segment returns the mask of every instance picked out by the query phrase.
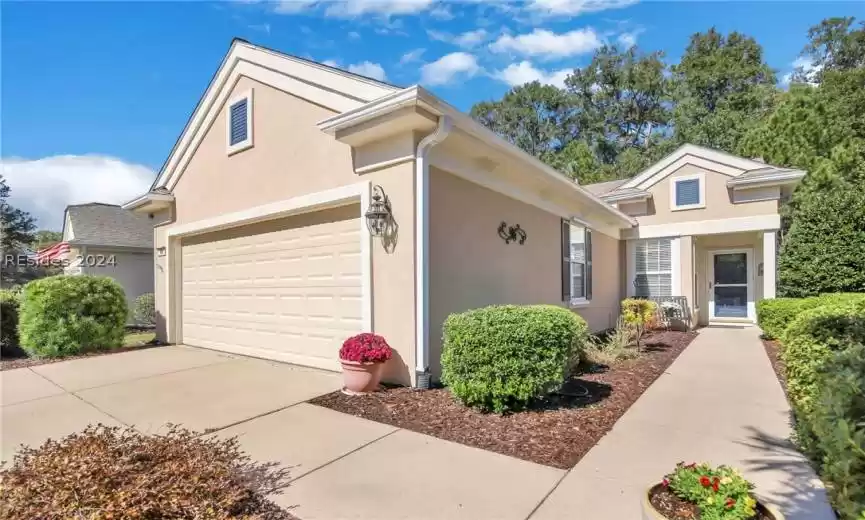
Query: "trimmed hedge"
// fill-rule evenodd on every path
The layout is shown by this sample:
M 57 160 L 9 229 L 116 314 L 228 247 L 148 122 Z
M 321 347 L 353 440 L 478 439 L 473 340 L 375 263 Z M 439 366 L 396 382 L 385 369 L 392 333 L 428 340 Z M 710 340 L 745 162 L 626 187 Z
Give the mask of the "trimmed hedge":
M 565 379 L 570 360 L 579 356 L 583 351 L 587 337 L 587 326 L 584 320 L 568 309 L 550 305 L 508 306 L 488 307 L 450 315 L 444 323 L 444 344 L 442 358 L 442 380 L 462 403 L 486 411 L 502 412 L 523 408 L 532 400 L 559 388 Z
M 10 290 L 0 290 L 0 353 L 5 356 L 12 355 L 17 348 L 19 343 L 18 338 L 18 323 L 19 315 L 20 297 L 18 293 Z
M 825 365 L 819 380 L 820 394 L 814 414 L 810 419 L 810 426 L 816 436 L 821 477 L 827 485 L 830 501 L 842 520 L 860 520 L 865 512 L 865 420 L 865 344 L 858 343 L 841 352 Z
M 815 436 L 810 425 L 810 418 L 815 409 L 815 405 L 819 395 L 819 373 L 826 363 L 830 361 L 834 354 L 840 352 L 853 345 L 865 342 L 865 299 L 860 298 L 844 303 L 830 303 L 801 313 L 789 326 L 784 333 L 783 340 L 784 347 L 781 355 L 785 365 L 788 395 L 797 418 L 797 439 L 805 452 L 813 457 L 817 457 Z
M 136 298 L 133 305 L 133 320 L 136 325 L 152 327 L 155 326 L 156 320 L 155 304 L 154 293 L 145 293 Z
M 64 276 L 60 275 L 31 281 L 24 288 L 19 321 L 20 346 L 31 355 L 38 357 L 59 357 L 76 354 L 86 350 L 115 348 L 122 345 L 128 313 L 128 308 L 123 288 L 112 278 L 83 275 L 79 276 Z
M 800 313 L 826 304 L 837 303 L 865 299 L 865 293 L 835 293 L 806 298 L 782 298 L 766 299 L 758 301 L 756 306 L 758 323 L 767 339 L 781 339 L 785 330 Z

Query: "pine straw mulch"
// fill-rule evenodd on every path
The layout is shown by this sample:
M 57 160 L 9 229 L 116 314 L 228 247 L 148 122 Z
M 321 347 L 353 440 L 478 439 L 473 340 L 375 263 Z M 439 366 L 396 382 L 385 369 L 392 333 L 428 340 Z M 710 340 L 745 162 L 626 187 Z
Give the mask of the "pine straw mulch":
M 646 335 L 644 352 L 640 357 L 608 366 L 592 366 L 573 376 L 560 392 L 550 395 L 536 403 L 527 411 L 505 415 L 485 414 L 459 404 L 444 387 L 425 390 L 397 387 L 361 396 L 348 396 L 339 391 L 317 397 L 309 402 L 317 405 L 451 441 L 562 469 L 572 468 L 612 427 L 615 423 L 657 378 L 661 375 L 696 336 L 694 332 L 661 331 Z
M 0 470 L 0 518 L 7 520 L 62 519 L 103 519 L 274 520 L 297 520 L 294 516 L 270 501 L 268 496 L 279 493 L 287 484 L 288 472 L 275 463 L 255 463 L 240 450 L 237 440 L 202 437 L 197 433 L 174 426 L 164 435 L 146 435 L 132 429 L 97 425 L 56 441 L 51 439 L 38 448 L 21 448 L 10 465 Z
M 762 339 L 762 342 L 767 355 L 779 381 L 786 394 L 786 383 L 785 366 L 783 361 L 780 356 L 781 345 L 779 341 L 773 340 Z

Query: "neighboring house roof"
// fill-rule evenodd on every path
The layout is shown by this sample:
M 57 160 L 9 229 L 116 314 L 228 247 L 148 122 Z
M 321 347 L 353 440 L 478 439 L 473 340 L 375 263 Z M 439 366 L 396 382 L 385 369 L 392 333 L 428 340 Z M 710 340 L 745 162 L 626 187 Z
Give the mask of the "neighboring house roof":
M 761 160 L 744 158 L 713 149 L 690 144 L 685 144 L 657 162 L 651 165 L 633 178 L 585 185 L 585 188 L 610 203 L 628 200 L 638 200 L 651 197 L 647 189 L 686 162 L 694 161 L 704 166 L 729 176 L 727 184 L 732 189 L 768 185 L 779 185 L 795 183 L 805 176 L 805 171 L 764 164 Z
M 153 224 L 149 217 L 139 215 L 115 205 L 100 203 L 88 203 L 67 206 L 64 227 L 69 226 L 71 230 L 64 229 L 64 236 L 73 236 L 67 241 L 71 244 L 98 246 L 151 248 L 153 243 Z

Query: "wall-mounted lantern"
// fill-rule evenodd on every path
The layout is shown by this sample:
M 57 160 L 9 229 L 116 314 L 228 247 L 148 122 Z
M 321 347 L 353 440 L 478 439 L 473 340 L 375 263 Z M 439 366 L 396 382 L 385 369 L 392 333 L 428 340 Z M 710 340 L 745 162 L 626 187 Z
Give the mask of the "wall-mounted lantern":
M 371 236 L 378 237 L 383 237 L 392 217 L 391 207 L 389 199 L 379 184 L 372 187 L 372 200 L 365 213 L 366 222 Z
M 156 248 L 156 252 L 158 257 L 164 257 L 166 254 L 166 247 L 162 246 L 164 247 L 158 247 Z

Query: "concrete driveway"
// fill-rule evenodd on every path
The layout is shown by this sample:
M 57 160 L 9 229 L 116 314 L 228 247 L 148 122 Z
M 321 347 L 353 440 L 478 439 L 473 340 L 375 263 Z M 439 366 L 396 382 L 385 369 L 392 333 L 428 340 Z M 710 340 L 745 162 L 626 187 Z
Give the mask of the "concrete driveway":
M 290 469 L 291 485 L 273 499 L 303 519 L 483 519 L 524 520 L 563 475 L 563 471 L 380 424 L 305 403 L 310 398 L 341 387 L 341 375 L 184 346 L 170 346 L 0 372 L 0 418 L 3 460 L 8 460 L 20 444 L 37 445 L 50 437 L 60 437 L 80 430 L 91 424 L 129 425 L 146 432 L 158 432 L 169 422 L 227 437 L 236 436 L 247 453 L 259 462 L 278 462 Z

